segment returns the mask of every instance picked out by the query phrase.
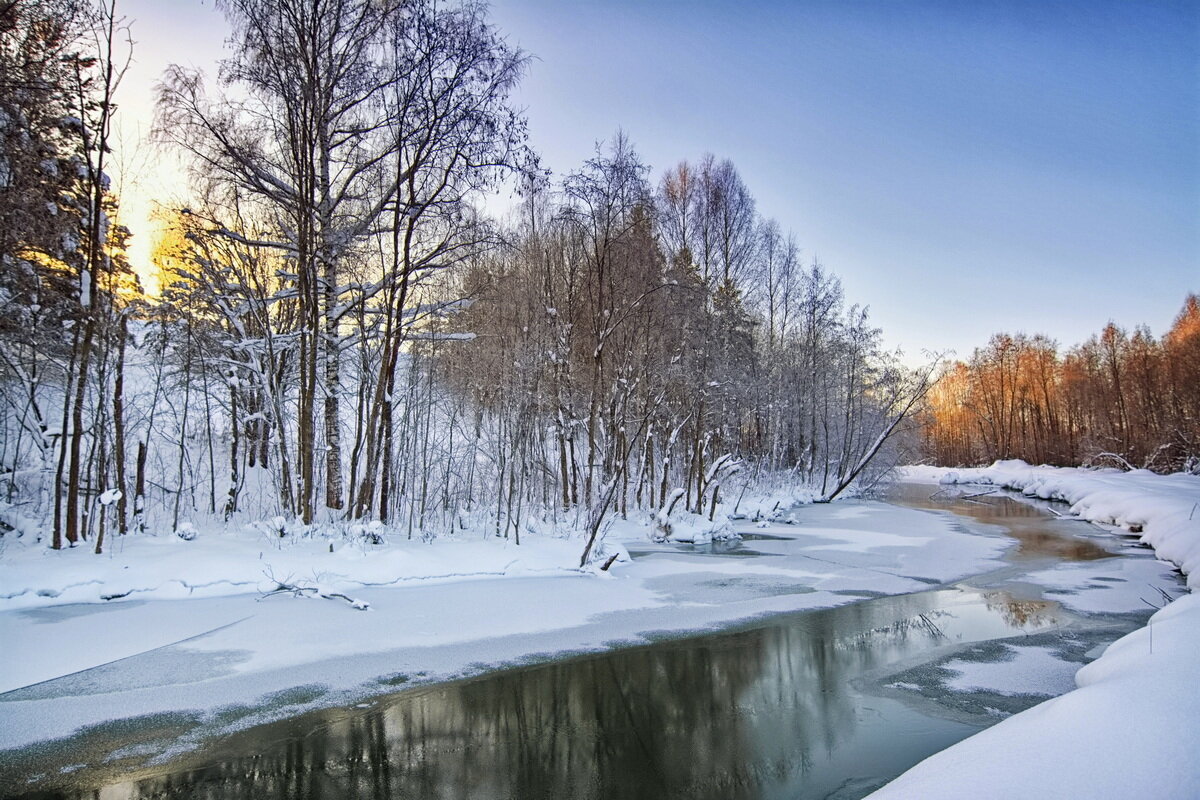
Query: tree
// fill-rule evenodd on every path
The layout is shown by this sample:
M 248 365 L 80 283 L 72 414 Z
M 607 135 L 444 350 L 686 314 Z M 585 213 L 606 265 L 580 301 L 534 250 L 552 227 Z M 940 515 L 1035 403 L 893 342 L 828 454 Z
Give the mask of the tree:
M 291 265 L 288 289 L 298 300 L 300 322 L 296 330 L 297 387 L 297 511 L 306 522 L 312 521 L 317 483 L 317 434 L 323 427 L 325 508 L 342 509 L 345 500 L 341 413 L 342 354 L 354 315 L 369 305 L 384 318 L 380 368 L 366 426 L 366 454 L 352 515 L 368 513 L 376 484 L 397 359 L 410 321 L 405 312 L 421 276 L 454 263 L 486 239 L 472 220 L 467 198 L 520 160 L 524 131 L 523 119 L 507 105 L 507 97 L 523 70 L 524 56 L 499 39 L 477 3 L 446 10 L 432 2 L 376 2 L 372 0 L 225 0 L 222 5 L 235 30 L 236 54 L 222 65 L 222 81 L 244 88 L 250 101 L 206 100 L 200 76 L 176 67 L 169 72 L 160 95 L 160 132 L 193 154 L 197 167 L 230 187 L 271 228 L 267 236 L 252 241 L 223 223 L 212 230 L 249 245 L 280 251 Z M 349 281 L 350 264 L 373 265 Z
M 129 232 L 115 223 L 116 205 L 106 172 L 115 93 L 128 59 L 128 35 L 112 1 L 99 5 L 83 2 L 29 0 L 0 7 L 0 192 L 0 299 L 17 310 L 3 316 L 17 325 L 0 324 L 1 349 L 8 378 L 23 384 L 19 406 L 22 428 L 42 454 L 43 486 L 52 487 L 54 512 L 53 547 L 85 538 L 94 521 L 84 497 L 106 492 L 111 443 L 107 427 L 96 427 L 123 409 L 119 401 L 109 405 L 111 356 L 119 351 L 121 307 L 137 287 L 121 255 Z M 118 435 L 117 456 L 124 458 Z
M 943 375 L 928 404 L 929 425 L 925 437 L 926 454 L 945 464 L 970 464 L 1002 457 L 1064 465 L 1090 463 L 1163 470 L 1194 469 L 1199 445 L 1194 387 L 1200 375 L 1194 368 L 1199 314 L 1195 296 L 1188 297 L 1171 330 L 1159 340 L 1144 326 L 1135 327 L 1131 335 L 1112 321 L 1097 335 L 1059 355 L 1056 343 L 1043 335 L 997 334 L 984 349 L 977 350 L 969 363 L 952 365 Z

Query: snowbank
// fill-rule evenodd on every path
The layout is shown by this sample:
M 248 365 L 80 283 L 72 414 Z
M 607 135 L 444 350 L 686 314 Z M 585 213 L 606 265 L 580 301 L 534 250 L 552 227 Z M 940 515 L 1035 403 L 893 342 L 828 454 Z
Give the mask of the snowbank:
M 11 543 L 0 560 L 0 610 L 124 599 L 181 599 L 271 592 L 281 584 L 324 592 L 352 593 L 367 587 L 403 585 L 412 581 L 437 582 L 479 578 L 576 573 L 582 545 L 577 539 L 532 536 L 519 547 L 512 541 L 483 535 L 440 539 L 434 544 L 381 534 L 373 542 L 370 537 L 314 534 L 280 536 L 277 531 L 242 528 L 221 532 L 206 532 L 187 540 L 175 535 L 130 535 L 111 542 L 107 553 L 97 557 L 88 545 L 53 551 L 43 545 Z M 610 555 L 624 553 L 616 547 Z
M 1101 658 L 1077 671 L 1075 690 L 1016 715 L 929 758 L 872 795 L 873 800 L 960 798 L 1068 797 L 1194 799 L 1200 789 L 1200 764 L 1195 745 L 1200 735 L 1200 693 L 1195 690 L 1196 663 L 1200 660 L 1200 595 L 1194 593 L 1173 602 L 1152 616 L 1147 626 L 1111 644 Z M 995 485 L 1043 498 L 1071 502 L 1071 513 L 1089 521 L 1126 528 L 1184 571 L 1194 592 L 1200 580 L 1200 477 L 1185 475 L 1160 476 L 1149 472 L 1037 467 L 1018 461 L 1003 461 L 984 469 L 952 470 L 924 467 L 908 468 L 906 479 L 917 481 Z
M 626 544 L 654 539 L 697 544 L 737 537 L 729 517 L 786 522 L 784 509 L 812 501 L 811 493 L 795 486 L 720 504 L 714 521 L 679 509 L 671 515 L 665 537 L 646 514 L 627 520 L 612 519 L 583 569 L 578 564 L 587 536 L 565 524 L 531 518 L 526 521 L 519 546 L 514 538 L 495 536 L 495 523 L 479 519 L 433 539 L 409 538 L 405 529 L 380 524 L 338 523 L 308 526 L 278 518 L 243 523 L 196 525 L 184 523 L 176 534 L 165 532 L 109 537 L 102 555 L 93 554 L 94 541 L 56 551 L 48 548 L 48 536 L 35 525 L 15 515 L 0 516 L 22 535 L 0 537 L 0 612 L 44 606 L 122 600 L 205 598 L 245 594 L 268 594 L 283 584 L 306 592 L 351 594 L 369 588 L 501 578 L 595 574 L 612 558 L 611 571 L 629 562 Z

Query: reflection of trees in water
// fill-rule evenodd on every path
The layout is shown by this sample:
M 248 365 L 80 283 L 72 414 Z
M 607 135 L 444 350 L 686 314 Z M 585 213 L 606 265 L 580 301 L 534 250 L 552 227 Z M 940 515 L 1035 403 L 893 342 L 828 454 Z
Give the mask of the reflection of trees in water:
M 892 498 L 912 507 L 933 510 L 946 510 L 987 523 L 1003 525 L 1019 543 L 1016 555 L 1020 557 L 1054 557 L 1072 561 L 1084 561 L 1112 557 L 1111 553 L 1092 541 L 1074 536 L 1069 530 L 1047 527 L 1058 521 L 1049 517 L 1045 509 L 1054 507 L 1051 502 L 1021 501 L 1000 494 L 979 495 L 988 488 L 973 485 L 943 486 L 936 489 L 924 484 L 901 484 L 892 490 Z
M 1024 557 L 1040 557 L 1051 556 L 1070 561 L 1085 561 L 1109 558 L 1114 555 L 1092 541 L 1039 529 L 1035 526 L 1012 527 L 1011 533 L 1019 542 L 1018 555 Z
M 1004 591 L 983 592 L 983 599 L 988 609 L 1000 614 L 1007 624 L 1015 628 L 1040 627 L 1056 623 L 1058 619 L 1056 612 L 1059 608 L 1058 604 L 1052 601 L 1019 599 Z
M 913 507 L 934 510 L 951 510 L 958 514 L 986 521 L 1007 518 L 1045 518 L 1047 514 L 1033 503 L 1019 501 L 1002 493 L 998 487 L 970 484 L 938 486 L 919 484 L 899 483 L 890 490 L 888 498 Z
M 854 702 L 844 688 L 847 676 L 873 668 L 902 651 L 926 646 L 933 635 L 915 624 L 886 622 L 866 602 L 804 616 L 801 624 L 766 628 L 708 640 L 705 644 L 671 643 L 496 675 L 480 680 L 407 693 L 383 709 L 341 719 L 326 713 L 326 724 L 276 744 L 267 737 L 281 734 L 279 728 L 241 734 L 238 748 L 261 755 L 234 758 L 201 770 L 139 782 L 134 796 L 238 798 L 580 798 L 737 797 L 758 795 L 764 785 L 780 784 L 805 773 L 848 737 L 856 723 Z

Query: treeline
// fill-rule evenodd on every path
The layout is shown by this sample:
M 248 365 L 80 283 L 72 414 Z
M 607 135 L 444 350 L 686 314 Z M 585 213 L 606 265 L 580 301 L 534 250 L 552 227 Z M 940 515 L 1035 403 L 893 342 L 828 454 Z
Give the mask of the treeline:
M 478 301 L 447 321 L 446 330 L 475 336 L 471 346 L 448 348 L 443 364 L 445 383 L 473 399 L 476 418 L 494 424 L 495 467 L 506 506 L 531 488 L 544 505 L 593 510 L 669 509 L 676 504 L 711 517 L 718 499 L 757 476 L 785 471 L 827 501 L 856 483 L 869 487 L 893 465 L 898 451 L 887 446 L 928 386 L 929 375 L 909 372 L 880 347 L 880 334 L 859 306 L 846 307 L 839 280 L 816 263 L 803 265 L 795 239 L 756 213 L 753 199 L 731 162 L 707 156 L 694 164 L 684 161 L 666 172 L 655 188 L 626 138 L 621 135 L 558 185 L 527 184 L 510 246 L 466 270 L 458 293 Z M 751 471 L 732 488 L 726 479 L 739 467 Z
M 974 465 L 1009 458 L 1056 465 L 1091 465 L 1149 469 L 1162 472 L 1200 470 L 1200 299 L 1190 294 L 1170 330 L 1158 340 L 1143 326 L 1130 332 L 1110 322 L 1099 334 L 1059 355 L 1057 344 L 1043 336 L 998 334 L 968 361 L 950 364 L 928 397 L 924 442 L 925 456 L 942 465 Z
M 172 67 L 161 83 L 156 129 L 159 140 L 191 158 L 191 202 L 163 214 L 169 230 L 156 249 L 163 295 L 144 297 L 122 254 L 129 233 L 114 222 L 117 205 L 104 170 L 125 32 L 115 9 L 75 0 L 20 0 L 0 8 L 5 87 L 0 102 L 0 211 L 1 315 L 0 519 L 4 529 L 51 530 L 53 547 L 139 530 L 187 531 L 194 519 L 241 520 L 284 533 L 320 523 L 377 538 L 381 529 L 428 537 L 455 528 L 484 527 L 508 538 L 546 526 L 584 531 L 588 550 L 611 515 L 688 509 L 713 517 L 718 501 L 774 477 L 809 484 L 819 500 L 875 484 L 895 462 L 909 415 L 930 386 L 930 373 L 907 370 L 882 345 L 863 308 L 846 304 L 838 279 L 815 262 L 803 263 L 795 238 L 762 216 L 732 163 L 709 156 L 672 167 L 656 182 L 623 134 L 559 181 L 540 170 L 526 143 L 525 121 L 508 99 L 528 61 L 489 24 L 483 4 L 364 0 L 227 0 L 221 4 L 233 30 L 233 54 L 222 64 L 222 91 L 210 94 L 199 74 Z M 519 187 L 519 208 L 502 222 L 483 214 L 486 197 L 505 185 Z

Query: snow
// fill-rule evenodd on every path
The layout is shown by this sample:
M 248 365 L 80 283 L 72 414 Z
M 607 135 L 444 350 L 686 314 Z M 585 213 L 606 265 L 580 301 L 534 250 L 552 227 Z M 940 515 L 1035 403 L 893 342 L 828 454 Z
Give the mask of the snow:
M 1200 782 L 1200 761 L 1195 752 L 1200 732 L 1200 693 L 1195 690 L 1195 669 L 1200 657 L 1200 595 L 1190 594 L 1171 602 L 1151 617 L 1148 625 L 1112 643 L 1100 658 L 1075 673 L 1076 689 L 1016 715 L 923 761 L 871 796 L 874 800 L 960 798 L 1073 797 L 1195 799 Z M 1184 474 L 1161 476 L 1147 472 L 1036 467 L 1017 461 L 1004 461 L 987 468 L 959 470 L 950 483 L 974 483 L 1007 487 L 1035 497 L 1070 502 L 1073 516 L 1135 532 L 1163 558 L 1181 567 L 1193 592 L 1200 580 L 1196 567 L 1200 559 L 1200 477 Z M 1087 610 L 1113 610 L 1100 601 L 1107 589 L 1067 570 L 1061 577 L 1063 589 L 1079 593 L 1054 598 Z M 948 473 L 928 466 L 908 469 L 908 479 L 939 483 Z M 981 665 L 973 665 L 957 680 L 961 683 L 998 682 Z M 1045 654 L 1027 653 L 1025 657 L 1045 666 Z
M 461 332 L 457 333 L 447 332 L 424 332 L 416 331 L 408 334 L 408 338 L 413 341 L 471 341 L 476 338 L 476 334 L 471 332 Z
M 321 536 L 278 536 L 279 523 L 265 521 L 257 525 L 188 536 L 130 536 L 117 538 L 105 555 L 96 557 L 86 545 L 55 551 L 42 547 L 11 547 L 0 562 L 0 610 L 66 603 L 97 602 L 115 598 L 168 599 L 265 592 L 274 588 L 276 581 L 310 580 L 334 590 L 352 592 L 363 587 L 396 584 L 416 580 L 429 582 L 536 573 L 576 571 L 580 546 L 568 539 L 544 539 L 527 548 L 492 538 L 440 541 L 433 545 L 402 540 L 390 546 L 373 546 L 360 539 Z M 195 533 L 192 523 L 181 523 L 179 532 Z
M 1053 569 L 1031 572 L 1026 579 L 1048 589 L 1047 596 L 1071 610 L 1086 614 L 1107 613 L 1125 613 L 1146 610 L 1149 606 L 1158 607 L 1164 604 L 1163 598 L 1154 587 L 1167 583 L 1165 577 L 1175 570 L 1173 566 L 1160 560 L 1140 559 L 1108 559 L 1098 562 L 1091 561 L 1060 564 Z
M 855 592 L 912 593 L 994 567 L 1012 540 L 967 532 L 950 517 L 867 500 L 789 509 L 797 524 L 767 519 L 779 497 L 746 498 L 732 532 L 770 537 L 742 542 L 743 558 L 713 558 L 712 546 L 653 542 L 653 518 L 616 522 L 608 532 L 596 561 L 579 570 L 582 537 L 523 531 L 521 546 L 471 529 L 425 543 L 388 531 L 382 545 L 369 545 L 349 532 L 335 536 L 295 533 L 280 539 L 273 524 L 200 530 L 192 542 L 169 534 L 117 537 L 109 554 L 95 557 L 85 546 L 58 552 L 14 541 L 0 559 L 0 690 L 0 750 L 67 736 L 81 727 L 144 714 L 179 712 L 209 713 L 236 702 L 261 710 L 232 724 L 247 726 L 274 718 L 265 698 L 288 686 L 321 685 L 313 706 L 353 704 L 381 691 L 380 676 L 425 673 L 424 681 L 446 680 L 528 660 L 649 641 L 654 636 L 707 630 L 766 615 L 839 605 L 856 600 Z M 263 596 L 282 582 L 312 590 Z M 598 567 L 614 554 L 618 559 L 607 572 Z M 882 545 L 872 550 L 858 546 L 859 538 Z M 370 607 L 358 611 L 346 599 Z
M 946 662 L 943 667 L 958 674 L 945 682 L 948 688 L 958 691 L 985 691 L 1007 695 L 1036 694 L 1056 696 L 1074 688 L 1074 675 L 1079 668 L 1078 664 L 1060 659 L 1048 648 L 1007 645 L 1006 649 L 1012 657 L 1007 660 L 996 662 L 980 662 L 957 659 Z

